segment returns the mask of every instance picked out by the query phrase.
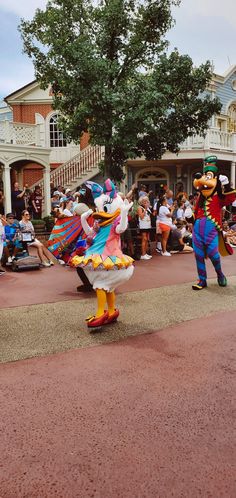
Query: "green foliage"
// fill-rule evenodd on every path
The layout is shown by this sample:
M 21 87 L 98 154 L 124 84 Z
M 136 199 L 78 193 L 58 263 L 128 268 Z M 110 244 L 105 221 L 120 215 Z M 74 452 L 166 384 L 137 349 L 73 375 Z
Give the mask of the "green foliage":
M 166 52 L 168 44 L 164 36 L 173 24 L 171 9 L 173 5 L 179 5 L 180 0 L 112 0 L 93 2 L 89 0 L 50 0 L 45 11 L 37 10 L 32 21 L 21 21 L 21 30 L 25 52 L 33 59 L 36 77 L 44 88 L 53 83 L 54 95 L 53 107 L 62 113 L 61 123 L 68 139 L 78 142 L 83 132 L 89 132 L 91 144 L 105 145 L 104 177 L 109 175 L 118 180 L 123 176 L 122 166 L 127 159 L 143 155 L 148 159 L 159 159 L 167 149 L 173 152 L 178 151 L 179 144 L 189 135 L 205 132 L 211 115 L 220 111 L 220 104 L 204 92 L 211 78 L 211 68 L 209 60 L 198 68 L 194 68 L 191 58 L 186 55 L 181 56 L 176 50 L 167 57 Z
M 31 220 L 34 227 L 38 227 L 39 226 L 45 228 L 45 221 L 42 219 L 33 219 Z
M 49 216 L 45 216 L 43 219 L 47 231 L 51 231 L 55 223 L 54 218 L 53 216 L 47 215 Z

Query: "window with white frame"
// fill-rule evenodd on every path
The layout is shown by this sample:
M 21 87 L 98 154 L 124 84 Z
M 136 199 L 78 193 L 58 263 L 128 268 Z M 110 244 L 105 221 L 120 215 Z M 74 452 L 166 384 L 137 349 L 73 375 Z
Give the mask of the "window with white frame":
M 58 116 L 59 115 L 56 114 L 52 115 L 49 122 L 50 136 L 50 147 L 66 147 L 67 143 L 66 140 L 63 135 L 63 132 L 59 130 L 58 125 Z

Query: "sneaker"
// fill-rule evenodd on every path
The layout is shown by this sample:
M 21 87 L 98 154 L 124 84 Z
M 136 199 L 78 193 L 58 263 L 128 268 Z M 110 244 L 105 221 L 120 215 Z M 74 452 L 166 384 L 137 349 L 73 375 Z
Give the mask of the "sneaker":
M 49 263 L 45 261 L 43 261 L 42 264 L 43 267 L 50 267 L 51 266 L 50 263 Z
M 148 260 L 151 258 L 146 254 L 142 256 L 142 254 L 140 258 L 142 260 Z
M 163 252 L 161 252 L 161 255 L 164 256 L 172 256 L 170 255 L 172 254 L 167 251 Z
M 171 250 L 170 252 L 171 256 L 172 254 L 176 254 L 180 252 L 177 250 Z
M 152 257 L 152 256 L 146 253 L 145 257 L 146 255 L 148 258 L 149 259 L 153 258 Z
M 8 263 L 12 263 L 12 258 L 13 257 L 9 256 L 7 261 Z
M 58 259 L 58 263 L 62 265 L 65 265 L 65 263 L 62 259 Z
M 49 260 L 49 262 L 50 266 L 54 266 L 54 262 L 51 260 Z
M 159 254 L 161 254 L 162 251 L 163 250 L 157 247 L 156 248 L 156 252 Z

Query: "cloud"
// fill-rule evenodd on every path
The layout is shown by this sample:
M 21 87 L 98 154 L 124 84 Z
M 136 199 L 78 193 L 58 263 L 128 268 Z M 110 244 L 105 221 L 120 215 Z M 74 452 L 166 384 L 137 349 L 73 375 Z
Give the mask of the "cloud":
M 33 17 L 35 12 L 36 8 L 44 9 L 47 3 L 47 0 L 0 0 L 0 9 L 14 14 L 20 17 L 26 18 L 28 19 Z
M 175 19 L 180 19 L 184 17 L 185 22 L 196 22 L 199 16 L 209 19 L 209 37 L 211 34 L 216 37 L 216 32 L 214 28 L 214 24 L 212 22 L 212 17 L 214 18 L 219 17 L 222 21 L 223 24 L 225 20 L 226 21 L 235 27 L 236 17 L 235 0 L 224 0 L 222 3 L 222 0 L 181 0 L 181 5 L 177 8 L 173 9 Z M 199 30 L 201 30 L 201 26 L 199 25 Z
M 167 38 L 170 42 L 170 47 L 171 51 L 175 47 L 179 48 L 180 53 L 189 54 L 193 60 L 195 65 L 203 64 L 207 59 L 213 62 L 215 72 L 222 74 L 227 70 L 229 66 L 236 63 L 235 52 L 235 26 L 236 22 L 235 15 L 235 0 L 224 0 L 224 5 L 222 8 L 222 0 L 182 0 L 180 7 L 173 9 L 173 16 L 176 21 L 174 28 L 167 34 Z

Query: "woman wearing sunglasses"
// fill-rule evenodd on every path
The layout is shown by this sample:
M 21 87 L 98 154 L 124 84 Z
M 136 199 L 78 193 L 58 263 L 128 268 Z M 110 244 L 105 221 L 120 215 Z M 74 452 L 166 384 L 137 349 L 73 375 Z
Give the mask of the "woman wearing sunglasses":
M 41 260 L 41 264 L 45 267 L 49 267 L 55 264 L 50 259 L 48 256 L 49 255 L 49 251 L 47 249 L 39 240 L 35 238 L 35 233 L 33 225 L 31 221 L 30 220 L 30 214 L 27 209 L 22 212 L 22 218 L 19 224 L 22 233 L 23 243 L 26 242 L 27 246 L 34 247 L 37 249 L 39 259 Z

